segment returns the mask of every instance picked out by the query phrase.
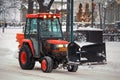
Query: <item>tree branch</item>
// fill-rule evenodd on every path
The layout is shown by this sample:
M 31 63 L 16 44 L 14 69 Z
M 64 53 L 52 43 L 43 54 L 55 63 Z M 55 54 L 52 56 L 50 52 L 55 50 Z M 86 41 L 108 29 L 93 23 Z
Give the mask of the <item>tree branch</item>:
M 37 0 L 39 4 L 39 12 L 49 12 L 50 11 L 50 7 L 51 7 L 54 1 L 55 0 L 51 0 L 49 4 L 47 5 L 49 6 L 45 6 L 43 5 L 44 1 L 45 0 Z

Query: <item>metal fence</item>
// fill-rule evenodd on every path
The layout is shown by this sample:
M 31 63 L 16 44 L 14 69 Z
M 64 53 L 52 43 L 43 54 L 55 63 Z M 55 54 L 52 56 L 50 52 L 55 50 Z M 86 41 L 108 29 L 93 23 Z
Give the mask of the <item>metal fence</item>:
M 112 42 L 120 42 L 120 33 L 117 33 L 113 34 L 103 34 L 103 42 L 109 42 L 107 41 Z M 86 42 L 87 40 L 87 38 L 85 34 L 83 34 L 79 33 L 79 35 L 74 35 L 74 40 L 81 42 Z
M 115 41 L 116 43 L 116 41 L 119 42 L 120 42 L 120 33 L 116 34 L 103 34 L 103 40 L 104 42 L 109 41 Z

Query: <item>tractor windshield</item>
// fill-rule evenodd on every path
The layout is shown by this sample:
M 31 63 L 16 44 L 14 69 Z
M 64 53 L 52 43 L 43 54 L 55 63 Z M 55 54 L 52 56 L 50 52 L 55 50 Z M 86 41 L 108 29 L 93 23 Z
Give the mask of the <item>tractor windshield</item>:
M 62 38 L 62 34 L 60 25 L 58 19 L 44 19 L 39 21 L 40 27 L 40 34 L 41 38 Z

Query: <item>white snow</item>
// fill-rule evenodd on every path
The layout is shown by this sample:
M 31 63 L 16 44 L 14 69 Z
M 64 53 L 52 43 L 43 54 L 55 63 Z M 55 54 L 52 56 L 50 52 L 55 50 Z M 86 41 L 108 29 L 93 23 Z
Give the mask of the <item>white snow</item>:
M 86 42 L 81 42 L 81 43 L 77 41 L 74 41 L 75 43 L 81 47 L 94 44 L 96 43 Z
M 120 56 L 120 42 L 106 42 L 106 50 L 107 60 L 107 64 L 94 65 L 90 65 L 86 64 L 88 65 L 85 64 L 79 67 L 79 68 L 86 69 L 91 70 L 89 69 L 96 71 L 105 71 L 116 72 L 120 72 L 120 67 L 119 69 L 120 65 L 120 58 L 119 60 Z
M 11 28 L 7 29 L 9 28 L 5 29 L 5 31 L 6 32 L 2 33 L 2 28 L 0 28 L 0 49 L 7 49 L 8 50 L 7 54 L 8 53 L 12 55 L 6 55 L 9 56 L 13 55 L 14 57 L 18 56 L 16 55 L 18 51 L 18 46 L 17 48 L 18 44 L 16 41 L 16 33 L 22 32 L 22 29 L 18 28 L 20 29 L 15 28 L 17 29 Z M 1 50 L 0 52 L 1 54 Z
M 85 31 L 102 31 L 102 29 L 94 28 L 89 27 L 83 28 L 85 27 L 79 27 L 78 29 L 74 29 L 74 31 L 78 30 Z
M 109 71 L 120 72 L 120 67 L 119 69 L 120 65 L 120 58 L 119 60 L 120 56 L 120 42 L 106 42 L 106 48 L 107 60 L 107 64 L 103 65 L 88 65 L 90 66 L 86 65 L 86 64 L 79 67 L 81 69 L 98 70 L 102 71 L 100 70 Z M 21 29 L 17 28 L 15 29 L 13 28 L 5 29 L 5 33 L 2 33 L 2 29 L 0 27 L 0 55 L 6 55 L 4 56 L 8 58 L 12 57 L 10 58 L 15 58 L 18 54 L 18 46 L 17 48 L 18 44 L 16 41 L 16 33 L 22 32 L 22 27 Z M 8 53 L 9 53 L 9 55 L 5 54 L 2 53 L 3 49 L 4 50 Z

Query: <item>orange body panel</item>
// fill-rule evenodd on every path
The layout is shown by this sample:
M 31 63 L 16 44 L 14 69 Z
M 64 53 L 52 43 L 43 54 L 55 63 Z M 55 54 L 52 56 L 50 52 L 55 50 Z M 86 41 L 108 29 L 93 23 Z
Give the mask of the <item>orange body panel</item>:
M 60 40 L 48 40 L 47 39 L 48 43 L 53 44 L 68 44 L 69 42 L 68 41 Z
M 40 13 L 36 14 L 26 14 L 26 18 L 55 18 L 53 17 L 60 18 L 61 16 L 61 14 L 55 14 L 43 13 Z
M 18 48 L 20 49 L 22 45 L 24 37 L 24 34 L 22 33 L 17 33 L 16 36 L 17 41 L 19 44 Z
M 23 43 L 28 43 L 31 49 L 33 55 L 34 54 L 34 50 L 31 40 L 27 39 L 24 39 L 24 34 L 22 33 L 17 33 L 16 36 L 17 42 L 19 43 L 18 48 L 20 49 L 22 47 Z

